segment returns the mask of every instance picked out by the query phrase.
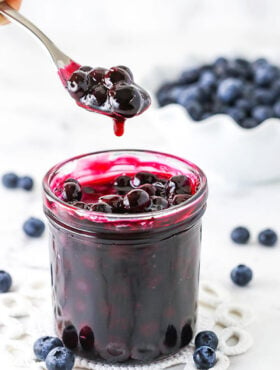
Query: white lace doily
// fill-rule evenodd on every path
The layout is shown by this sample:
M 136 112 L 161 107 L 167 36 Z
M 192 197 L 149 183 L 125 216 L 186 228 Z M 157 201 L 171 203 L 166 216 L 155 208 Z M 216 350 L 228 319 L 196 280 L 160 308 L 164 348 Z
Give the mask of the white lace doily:
M 16 284 L 12 292 L 0 295 L 0 349 L 2 360 L 5 364 L 9 364 L 9 370 L 21 368 L 26 369 L 41 370 L 46 369 L 44 363 L 35 361 L 33 351 L 33 343 L 40 336 L 53 334 L 51 314 L 50 289 L 47 284 L 48 279 L 41 275 L 33 278 L 31 282 Z M 214 330 L 219 338 L 219 345 L 217 353 L 217 362 L 213 370 L 225 370 L 229 368 L 231 356 L 243 354 L 252 346 L 253 341 L 249 332 L 245 328 L 253 321 L 253 314 L 250 308 L 235 302 L 231 302 L 229 294 L 214 283 L 202 282 L 200 285 L 199 314 L 197 328 L 197 332 L 204 330 Z M 179 364 L 183 370 L 192 370 L 196 369 L 193 359 L 194 346 L 192 342 L 188 347 L 165 359 L 142 365 L 112 365 L 91 361 L 76 356 L 75 369 L 104 370 L 116 370 L 120 369 L 133 370 L 157 370 L 166 369 Z

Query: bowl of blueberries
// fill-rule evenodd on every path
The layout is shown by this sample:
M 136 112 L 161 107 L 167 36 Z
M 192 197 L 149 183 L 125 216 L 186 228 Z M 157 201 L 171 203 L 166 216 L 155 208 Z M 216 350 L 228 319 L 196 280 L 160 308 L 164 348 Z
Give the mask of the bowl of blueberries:
M 173 79 L 168 73 L 162 73 L 161 82 L 154 90 L 156 100 L 159 106 L 154 124 L 163 137 L 174 147 L 169 149 L 179 155 L 187 157 L 204 168 L 207 173 L 226 182 L 255 184 L 256 183 L 276 181 L 280 179 L 280 144 L 280 68 L 265 58 L 260 58 L 253 61 L 242 58 L 228 58 L 220 57 L 211 63 L 199 65 L 184 70 Z

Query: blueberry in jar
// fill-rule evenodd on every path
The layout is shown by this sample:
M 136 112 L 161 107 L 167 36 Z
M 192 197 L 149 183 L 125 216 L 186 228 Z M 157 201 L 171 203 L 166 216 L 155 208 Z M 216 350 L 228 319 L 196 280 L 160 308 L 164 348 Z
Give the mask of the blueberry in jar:
M 124 200 L 123 201 L 125 210 L 131 213 L 138 212 L 144 212 L 150 207 L 151 203 L 150 197 L 148 193 L 143 190 L 139 189 L 133 189 L 124 196 Z
M 82 197 L 82 194 L 81 187 L 77 181 L 66 181 L 63 185 L 62 198 L 64 201 L 69 202 L 76 201 L 80 201 Z

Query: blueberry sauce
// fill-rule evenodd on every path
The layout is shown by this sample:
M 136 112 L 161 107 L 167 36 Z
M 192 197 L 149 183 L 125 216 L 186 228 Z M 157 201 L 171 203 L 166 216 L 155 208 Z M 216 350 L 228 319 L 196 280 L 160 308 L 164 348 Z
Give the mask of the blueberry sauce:
M 130 363 L 151 361 L 175 352 L 189 344 L 195 330 L 199 271 L 201 232 L 201 217 L 204 213 L 207 194 L 205 175 L 195 166 L 175 157 L 153 152 L 135 151 L 110 151 L 75 158 L 53 168 L 46 176 L 44 182 L 44 208 L 50 223 L 51 237 L 50 250 L 53 299 L 56 331 L 67 347 L 83 357 L 91 359 L 102 359 L 110 363 L 123 362 Z M 171 205 L 168 197 L 154 195 L 154 184 L 165 186 L 173 176 L 187 176 L 190 193 L 180 205 Z M 64 183 L 73 183 L 74 179 L 80 185 L 82 196 L 80 200 L 66 202 L 62 197 Z M 186 187 L 186 181 L 176 181 L 176 183 Z M 73 186 L 73 195 L 78 188 Z
M 124 125 L 127 118 L 131 118 L 144 112 L 150 106 L 151 100 L 149 95 L 145 90 L 135 83 L 132 73 L 127 67 L 123 66 L 113 67 L 109 69 L 100 68 L 94 68 L 87 66 L 81 66 L 74 62 L 59 71 L 59 75 L 64 85 L 69 93 L 79 106 L 88 110 L 94 112 L 112 117 L 114 122 L 114 131 L 116 136 L 122 136 L 124 132 Z

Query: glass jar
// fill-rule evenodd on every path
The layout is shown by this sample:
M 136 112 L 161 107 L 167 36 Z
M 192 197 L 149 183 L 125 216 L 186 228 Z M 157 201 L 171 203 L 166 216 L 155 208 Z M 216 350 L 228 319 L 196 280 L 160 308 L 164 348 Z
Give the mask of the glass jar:
M 53 167 L 44 177 L 44 210 L 50 224 L 50 253 L 53 302 L 56 332 L 62 338 L 65 345 L 83 357 L 91 359 L 100 358 L 109 362 L 150 361 L 174 353 L 189 343 L 193 336 L 196 321 L 200 258 L 201 230 L 201 218 L 205 210 L 207 195 L 207 183 L 205 175 L 197 166 L 187 161 L 171 155 L 150 151 L 138 150 L 118 150 L 87 154 L 70 159 Z M 196 192 L 190 199 L 179 205 L 161 211 L 137 214 L 109 214 L 94 212 L 78 208 L 55 197 L 54 190 L 60 180 L 66 178 L 75 178 L 82 184 L 92 176 L 96 179 L 104 179 L 122 174 L 134 174 L 140 171 L 148 171 L 155 174 L 167 172 L 170 176 L 184 174 L 196 181 L 197 187 Z

